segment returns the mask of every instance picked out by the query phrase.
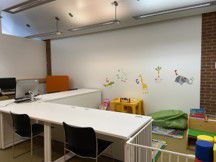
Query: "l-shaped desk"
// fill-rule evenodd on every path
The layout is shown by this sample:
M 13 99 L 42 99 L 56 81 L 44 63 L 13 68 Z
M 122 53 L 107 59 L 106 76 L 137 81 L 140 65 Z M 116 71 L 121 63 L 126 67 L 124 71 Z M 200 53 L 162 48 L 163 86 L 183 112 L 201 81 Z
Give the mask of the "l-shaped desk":
M 85 89 L 79 89 L 79 90 L 56 93 L 49 94 L 38 96 L 38 100 L 34 102 L 26 103 L 15 104 L 12 100 L 4 101 L 0 102 L 0 117 L 1 139 L 0 137 L 2 149 L 4 146 L 4 134 L 1 133 L 4 131 L 3 121 L 4 123 L 4 114 L 7 114 L 11 112 L 21 114 L 28 114 L 30 118 L 44 123 L 44 162 L 52 162 L 51 153 L 51 125 L 53 124 L 58 125 L 62 125 L 63 121 L 71 125 L 81 127 L 93 127 L 97 134 L 113 138 L 116 138 L 124 141 L 124 144 L 128 140 L 135 134 L 144 127 L 152 121 L 151 117 L 130 114 L 122 113 L 93 109 L 97 107 L 101 101 L 101 93 L 99 90 Z M 88 104 L 90 108 L 86 107 L 82 107 L 78 106 L 82 102 Z M 125 155 L 124 162 L 128 161 Z M 151 143 L 149 140 L 147 143 Z

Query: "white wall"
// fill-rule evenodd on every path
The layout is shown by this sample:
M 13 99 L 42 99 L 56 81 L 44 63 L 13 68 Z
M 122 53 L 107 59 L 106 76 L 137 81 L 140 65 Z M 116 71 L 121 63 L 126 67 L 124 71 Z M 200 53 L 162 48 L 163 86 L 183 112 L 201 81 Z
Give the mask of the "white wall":
M 201 16 L 187 18 L 151 24 L 115 31 L 106 32 L 83 36 L 52 41 L 52 65 L 54 74 L 68 74 L 72 79 L 73 87 L 78 87 L 99 88 L 103 89 L 104 98 L 125 97 L 140 97 L 144 99 L 145 104 L 145 108 L 148 113 L 165 109 L 181 109 L 188 112 L 191 107 L 198 107 L 200 98 L 200 81 L 201 47 Z M 192 85 L 186 84 L 182 86 L 174 82 L 176 77 L 174 71 L 175 69 L 179 70 L 179 73 L 187 77 L 192 77 L 195 79 Z M 149 94 L 143 94 L 141 86 L 136 84 L 135 80 L 140 73 L 144 76 L 145 81 L 149 87 Z M 128 80 L 125 84 L 116 79 L 117 69 L 121 69 L 127 73 Z M 154 68 L 158 66 L 162 66 L 161 78 L 163 79 L 161 83 L 156 83 L 154 79 L 156 74 Z M 107 76 L 116 82 L 112 87 L 106 88 L 102 86 Z
M 45 43 L 41 41 L 32 40 L 10 36 L 0 34 L 0 77 L 15 77 L 19 79 L 38 78 L 44 78 L 46 75 L 46 64 Z

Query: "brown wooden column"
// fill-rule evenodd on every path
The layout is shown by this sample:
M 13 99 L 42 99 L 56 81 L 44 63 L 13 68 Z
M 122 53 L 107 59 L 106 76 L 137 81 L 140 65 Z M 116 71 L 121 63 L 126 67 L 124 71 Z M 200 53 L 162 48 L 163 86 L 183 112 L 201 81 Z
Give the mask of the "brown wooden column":
M 52 71 L 51 56 L 51 41 L 49 40 L 45 40 L 46 46 L 46 56 L 47 70 L 47 75 L 52 75 Z

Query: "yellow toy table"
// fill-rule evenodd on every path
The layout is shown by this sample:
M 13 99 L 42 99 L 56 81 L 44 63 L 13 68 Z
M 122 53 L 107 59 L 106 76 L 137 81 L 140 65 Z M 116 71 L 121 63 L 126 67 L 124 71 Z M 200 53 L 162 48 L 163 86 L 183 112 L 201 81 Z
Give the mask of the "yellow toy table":
M 111 110 L 117 111 L 120 112 L 129 112 L 130 109 L 131 111 L 131 113 L 136 114 L 142 115 L 146 114 L 144 112 L 144 104 L 142 99 L 131 99 L 130 102 L 120 101 L 120 98 L 116 98 L 118 99 L 114 99 L 110 102 L 110 106 Z

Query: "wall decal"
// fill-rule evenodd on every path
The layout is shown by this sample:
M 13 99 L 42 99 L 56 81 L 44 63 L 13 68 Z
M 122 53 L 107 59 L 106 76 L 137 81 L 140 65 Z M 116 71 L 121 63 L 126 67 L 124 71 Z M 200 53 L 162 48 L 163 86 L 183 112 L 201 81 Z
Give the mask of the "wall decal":
M 109 87 L 113 85 L 114 85 L 115 82 L 113 81 L 109 81 L 108 77 L 107 79 L 106 77 L 106 83 L 102 85 L 105 87 Z
M 116 76 L 119 81 L 120 79 L 120 81 L 125 83 L 125 81 L 126 83 L 128 79 L 127 78 L 127 74 L 122 70 L 118 69 Z
M 140 83 L 139 79 L 136 79 L 136 84 L 139 84 Z
M 139 84 L 141 83 L 142 86 L 142 89 L 143 89 L 143 93 L 148 94 L 150 92 L 148 91 L 148 85 L 144 82 L 143 76 L 141 74 L 138 76 L 139 79 L 136 79 L 136 83 Z M 139 79 L 140 79 L 140 80 Z
M 155 79 L 155 81 L 159 83 L 159 82 L 163 81 L 162 80 L 160 76 L 160 72 L 162 69 L 163 68 L 159 66 L 154 69 L 157 71 L 157 75 Z
M 186 83 L 190 85 L 193 84 L 194 79 L 192 78 L 189 79 L 186 77 L 179 75 L 177 70 L 175 70 L 175 73 L 176 77 L 175 82 L 181 84 L 179 85 L 184 85 L 182 84 Z

